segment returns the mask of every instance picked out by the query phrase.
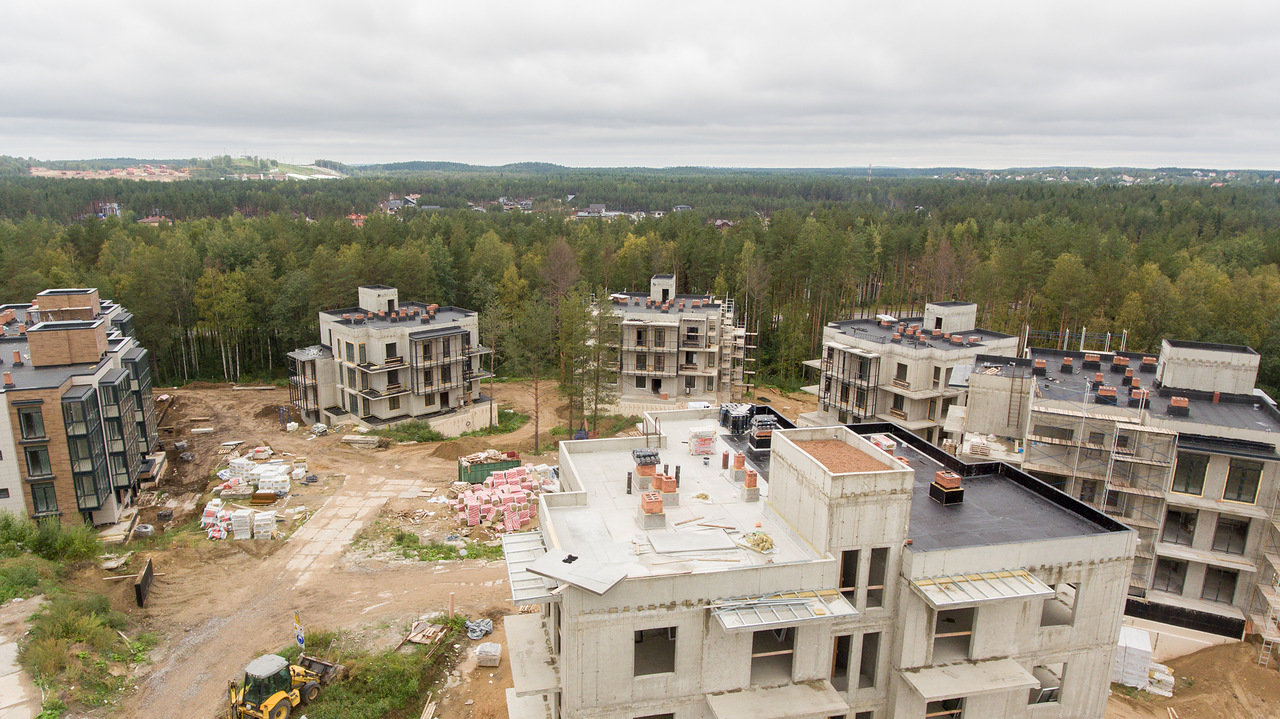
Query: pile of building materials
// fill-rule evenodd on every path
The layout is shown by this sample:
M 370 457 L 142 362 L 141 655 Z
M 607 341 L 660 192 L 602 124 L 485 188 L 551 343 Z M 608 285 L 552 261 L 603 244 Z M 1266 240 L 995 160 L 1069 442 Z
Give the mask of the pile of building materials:
M 250 457 L 256 456 L 271 457 L 271 448 L 258 447 L 251 454 L 241 457 L 233 457 L 229 460 L 228 467 L 218 472 L 216 476 L 224 482 L 213 490 L 221 496 L 249 496 L 256 492 L 269 492 L 281 497 L 291 491 L 291 481 L 304 479 L 306 472 L 305 459 L 286 460 L 282 459 L 267 459 L 256 461 Z
M 347 444 L 357 448 L 374 449 L 378 448 L 383 438 L 375 435 L 366 435 L 356 434 L 354 435 L 344 435 L 340 440 L 343 444 Z
M 246 540 L 252 538 L 274 538 L 277 513 L 273 511 L 255 511 L 251 509 L 237 509 L 233 511 L 224 504 L 223 500 L 216 498 L 208 503 L 203 511 L 200 524 L 202 529 L 206 530 L 209 539 L 217 540 L 231 537 L 238 540 Z
M 239 509 L 231 512 L 231 527 L 233 538 L 237 540 L 244 540 L 251 539 L 254 521 L 254 511 L 250 509 Z
M 558 467 L 543 465 L 525 465 L 492 473 L 478 485 L 462 482 L 456 483 L 457 499 L 454 504 L 461 522 L 473 527 L 485 522 L 494 520 L 501 511 L 502 532 L 517 532 L 531 524 L 534 513 L 532 499 L 544 492 L 559 492 Z
M 276 522 L 276 511 L 259 511 L 254 513 L 253 520 L 253 538 L 265 539 L 274 538 Z
M 714 453 L 715 446 L 716 428 L 692 428 L 689 433 L 689 452 L 691 455 L 698 456 L 710 455 Z
M 458 461 L 458 481 L 473 484 L 479 484 L 496 471 L 507 470 L 521 465 L 519 453 L 513 451 L 503 452 L 493 449 L 490 449 L 460 457 Z
M 1117 649 L 1113 657 L 1111 681 L 1135 688 L 1146 689 L 1150 682 L 1150 675 L 1152 650 L 1149 632 L 1135 627 L 1123 626 L 1120 632 Z

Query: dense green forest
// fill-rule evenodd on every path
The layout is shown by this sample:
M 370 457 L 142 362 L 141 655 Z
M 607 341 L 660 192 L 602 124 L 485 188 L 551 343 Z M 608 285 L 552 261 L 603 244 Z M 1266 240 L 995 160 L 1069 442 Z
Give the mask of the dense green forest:
M 860 312 L 916 306 L 930 300 L 965 298 L 979 303 L 982 325 L 999 330 L 1128 331 L 1128 349 L 1154 349 L 1163 337 L 1250 344 L 1264 354 L 1260 383 L 1273 392 L 1280 384 L 1280 196 L 1269 186 L 1174 186 L 1092 187 L 1084 184 L 951 182 L 921 179 L 875 179 L 782 173 L 550 171 L 450 174 L 279 183 L 199 181 L 164 183 L 8 178 L 0 180 L 0 259 L 6 274 L 5 300 L 25 300 L 49 286 L 93 285 L 134 311 L 141 340 L 154 350 L 160 381 L 283 373 L 282 352 L 316 340 L 316 310 L 353 304 L 358 284 L 381 283 L 400 287 L 401 297 L 481 309 L 488 318 L 520 316 L 530 298 L 550 298 L 550 309 L 575 286 L 598 291 L 643 288 L 652 272 L 677 272 L 681 290 L 734 297 L 745 320 L 760 332 L 760 377 L 792 386 L 801 380 L 800 361 L 815 355 L 824 323 Z M 654 210 L 689 203 L 695 210 L 636 221 L 569 220 L 565 211 L 597 202 L 622 210 Z M 404 210 L 398 217 L 376 213 L 377 201 L 410 191 L 442 211 Z M 501 196 L 534 198 L 539 213 L 470 212 L 467 202 L 484 205 Z M 117 200 L 127 212 L 123 219 L 73 221 L 95 200 Z M 131 218 L 158 212 L 176 220 L 160 227 L 137 224 Z M 352 211 L 371 215 L 361 228 L 342 218 Z M 488 323 L 517 337 L 510 320 Z M 728 229 L 715 229 L 709 219 L 733 219 Z

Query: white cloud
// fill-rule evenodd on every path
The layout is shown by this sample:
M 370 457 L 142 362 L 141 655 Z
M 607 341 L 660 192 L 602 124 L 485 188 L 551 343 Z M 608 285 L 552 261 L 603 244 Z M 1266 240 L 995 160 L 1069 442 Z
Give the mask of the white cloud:
M 324 2 L 110 3 L 12 3 L 0 32 L 0 153 L 50 158 L 130 155 L 168 157 L 247 152 L 293 160 L 323 157 L 354 162 L 429 159 L 485 163 L 535 160 L 584 165 L 860 166 L 866 164 L 1004 166 L 1060 163 L 1280 167 L 1280 139 L 1272 130 L 1280 103 L 1270 57 L 1280 37 L 1280 9 L 1269 3 L 1235 3 L 1214 8 L 1194 3 L 787 3 L 412 3 L 396 5 Z

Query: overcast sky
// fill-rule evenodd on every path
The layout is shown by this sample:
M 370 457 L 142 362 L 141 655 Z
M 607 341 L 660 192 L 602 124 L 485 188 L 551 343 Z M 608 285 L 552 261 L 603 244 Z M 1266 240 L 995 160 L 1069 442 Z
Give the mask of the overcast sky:
M 256 154 L 298 163 L 324 158 L 356 163 L 422 159 L 488 164 L 541 160 L 576 166 L 693 165 L 772 167 L 1116 165 L 1280 168 L 1280 2 L 826 2 L 398 2 L 59 2 L 55 0 L 0 0 L 0 154 L 56 159 L 118 156 L 163 157 Z

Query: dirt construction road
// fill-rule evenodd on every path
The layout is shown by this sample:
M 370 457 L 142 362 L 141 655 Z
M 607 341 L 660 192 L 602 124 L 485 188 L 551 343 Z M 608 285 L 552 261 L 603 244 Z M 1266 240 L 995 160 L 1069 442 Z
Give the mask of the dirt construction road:
M 213 435 L 199 435 L 205 453 L 229 438 L 269 444 L 278 451 L 307 456 L 312 471 L 334 479 L 335 489 L 312 516 L 285 541 L 201 542 L 154 553 L 158 577 L 146 610 L 135 610 L 145 629 L 161 635 L 148 672 L 138 680 L 138 689 L 112 714 L 118 716 L 221 716 L 228 681 L 239 677 L 245 664 L 259 653 L 278 650 L 292 641 L 292 612 L 299 611 L 309 630 L 342 629 L 361 635 L 398 635 L 415 617 L 446 611 L 450 592 L 455 592 L 458 611 L 468 616 L 511 611 L 503 562 L 379 562 L 345 553 L 353 537 L 377 517 L 382 505 L 392 497 L 416 497 L 424 487 L 444 488 L 456 475 L 456 462 L 431 455 L 440 445 L 396 447 L 379 451 L 357 450 L 340 445 L 334 435 L 306 442 L 304 434 L 280 432 L 266 407 L 288 402 L 285 391 L 235 392 L 223 388 L 171 391 L 184 415 L 201 417 L 199 424 L 216 427 Z M 165 421 L 178 423 L 181 438 L 181 416 L 176 413 Z

